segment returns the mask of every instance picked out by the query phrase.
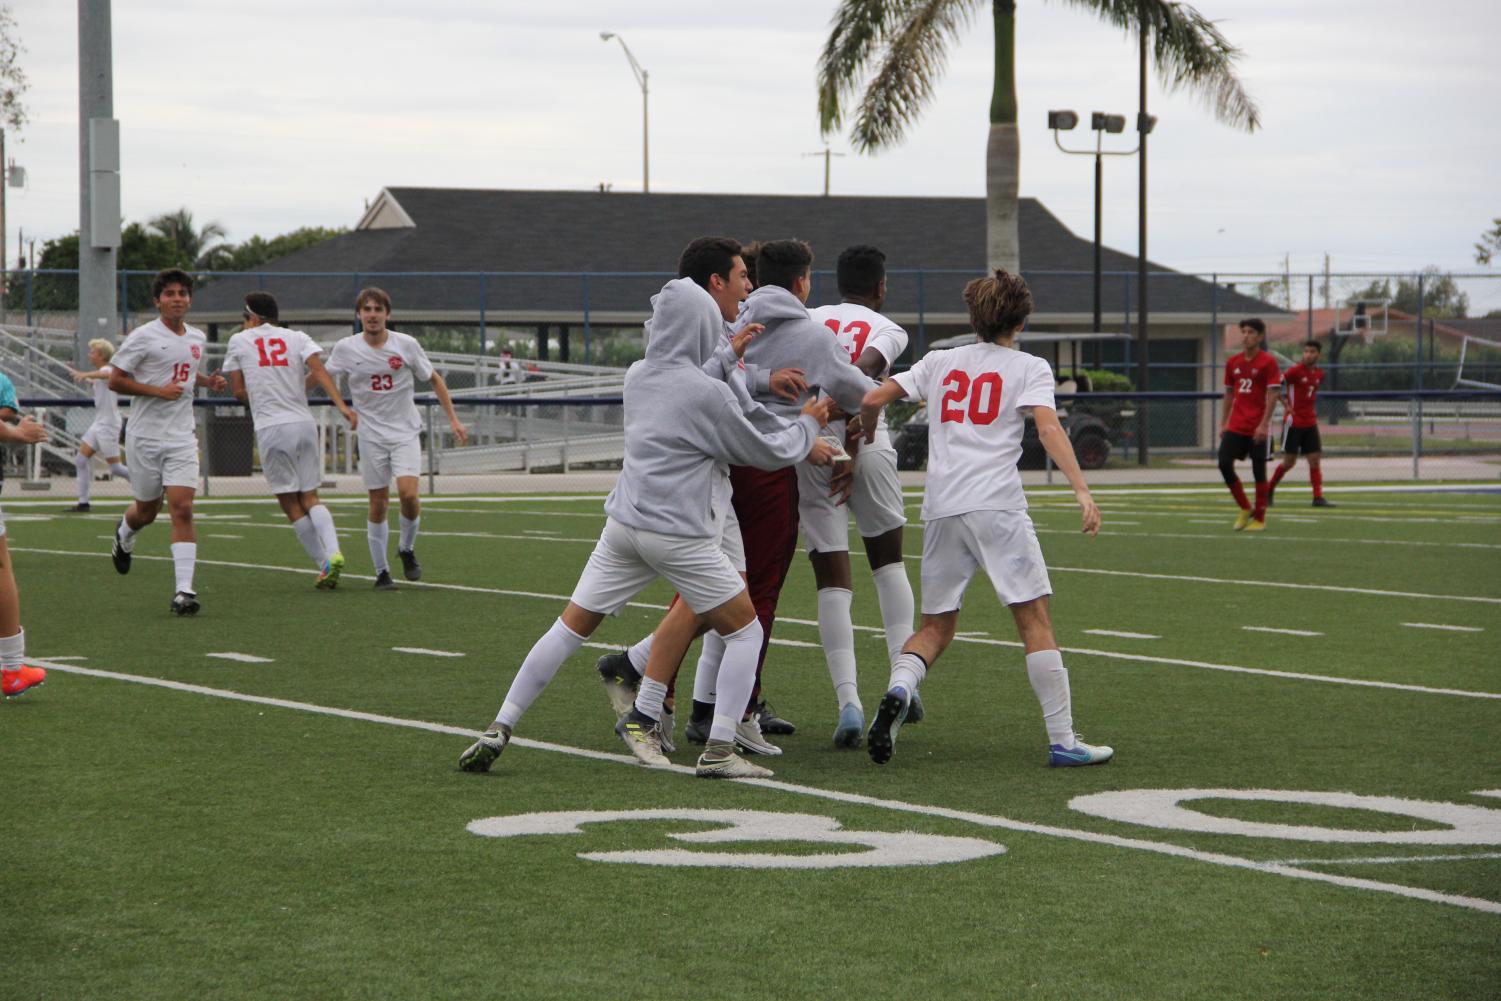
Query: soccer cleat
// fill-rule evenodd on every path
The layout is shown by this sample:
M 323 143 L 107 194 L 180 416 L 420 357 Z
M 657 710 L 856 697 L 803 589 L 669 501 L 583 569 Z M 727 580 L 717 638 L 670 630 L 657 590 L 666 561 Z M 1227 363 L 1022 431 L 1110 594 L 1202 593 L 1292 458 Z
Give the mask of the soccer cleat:
M 31 688 L 45 684 L 46 670 L 41 668 L 23 665 L 15 670 L 0 670 L 0 688 L 5 698 L 15 698 Z
M 643 764 L 652 767 L 659 767 L 671 764 L 669 760 L 663 753 L 661 735 L 661 724 L 634 710 L 618 720 L 614 729 L 634 756 Z
M 709 778 L 769 778 L 774 774 L 771 770 L 745 760 L 734 753 L 730 745 L 717 745 L 703 753 L 698 759 L 695 771 L 696 777 Z
M 1245 529 L 1246 532 L 1260 532 L 1264 531 L 1266 527 L 1266 523 L 1264 519 L 1253 519 L 1248 524 Z
M 510 729 L 502 726 L 482 734 L 476 742 L 468 747 L 459 757 L 458 764 L 461 770 L 469 772 L 487 772 L 493 763 L 500 755 L 508 744 L 511 734 Z
M 131 551 L 125 547 L 120 540 L 117 527 L 111 550 L 111 557 L 115 568 L 119 574 L 124 575 L 129 573 L 132 559 Z
M 1075 767 L 1107 763 L 1113 756 L 1113 749 L 1108 746 L 1087 744 L 1076 737 L 1074 748 L 1067 748 L 1059 744 L 1050 745 L 1049 756 L 1049 767 Z
M 391 577 L 389 570 L 381 570 L 378 573 L 374 583 L 374 589 L 378 591 L 394 591 L 399 589 Z
M 907 716 L 903 725 L 910 725 L 920 723 L 925 717 L 925 709 L 919 691 L 913 691 L 909 703 Z
M 909 713 L 910 697 L 904 688 L 896 687 L 889 690 L 883 697 L 867 737 L 867 750 L 872 761 L 877 764 L 885 764 L 892 756 L 896 738 Z
M 630 663 L 628 653 L 623 650 L 619 652 L 604 655 L 596 660 L 596 668 L 605 687 L 605 691 L 617 716 L 622 717 L 631 712 L 640 681 L 640 677 Z
M 688 741 L 695 744 L 703 745 L 707 743 L 712 725 L 712 716 L 701 719 L 691 716 L 685 728 L 685 736 Z
M 1237 516 L 1233 528 L 1234 531 L 1243 531 L 1250 523 L 1252 519 L 1252 512 L 1248 509 L 1241 508 Z
M 861 707 L 853 703 L 848 703 L 841 708 L 833 739 L 835 747 L 858 748 L 863 738 L 864 718 Z
M 1337 506 L 1322 496 L 1319 496 L 1312 499 L 1312 506 L 1320 508 L 1331 508 Z
M 172 600 L 170 610 L 174 616 L 185 617 L 196 615 L 200 608 L 194 592 L 178 591 Z
M 777 716 L 775 712 L 764 700 L 752 706 L 752 714 L 757 717 L 761 732 L 766 733 L 786 736 L 795 734 L 796 728 L 794 724 Z
M 409 581 L 419 581 L 422 576 L 422 568 L 416 558 L 413 550 L 397 550 L 403 566 L 404 577 Z
M 753 712 L 749 719 L 744 719 L 737 724 L 734 737 L 734 743 L 749 753 L 771 756 L 782 755 L 782 749 L 765 738 L 758 719 L 759 714 Z
M 675 753 L 677 749 L 674 738 L 674 734 L 676 722 L 674 712 L 664 707 L 661 723 L 661 739 L 663 752 L 667 754 Z
M 325 561 L 317 579 L 315 585 L 318 589 L 331 590 L 337 587 L 345 561 L 341 553 L 335 552 Z
M 73 506 L 64 509 L 64 513 L 86 513 L 90 512 L 91 508 L 90 502 L 79 502 Z

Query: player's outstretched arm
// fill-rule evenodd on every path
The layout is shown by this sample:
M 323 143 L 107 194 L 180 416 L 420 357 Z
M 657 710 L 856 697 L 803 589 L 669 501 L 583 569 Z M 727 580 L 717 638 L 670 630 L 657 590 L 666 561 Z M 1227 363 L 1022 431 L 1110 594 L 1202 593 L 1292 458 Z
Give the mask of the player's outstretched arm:
M 881 410 L 891 403 L 906 397 L 906 390 L 894 380 L 888 377 L 877 387 L 867 392 L 862 400 L 859 418 L 863 431 L 865 443 L 873 443 Z
M 1094 501 L 1077 461 L 1071 441 L 1059 421 L 1055 409 L 1036 405 L 1033 409 L 1033 415 L 1041 443 L 1054 463 L 1067 478 L 1081 507 L 1083 533 L 1093 536 L 1097 535 L 1101 524 L 1101 513 Z
M 326 369 L 318 355 L 314 354 L 308 357 L 305 363 L 308 370 L 305 384 L 310 390 L 315 385 L 322 388 L 334 405 L 344 417 L 352 429 L 357 428 L 358 417 L 345 401 L 339 391 L 335 380 Z
M 436 395 L 449 418 L 452 431 L 461 446 L 467 444 L 468 436 L 467 428 L 457 417 L 448 388 L 441 374 L 434 370 L 430 380 Z
M 81 383 L 88 380 L 104 380 L 109 378 L 109 372 L 104 369 L 99 369 L 88 371 L 81 371 L 73 369 L 70 366 L 69 371 L 74 381 Z

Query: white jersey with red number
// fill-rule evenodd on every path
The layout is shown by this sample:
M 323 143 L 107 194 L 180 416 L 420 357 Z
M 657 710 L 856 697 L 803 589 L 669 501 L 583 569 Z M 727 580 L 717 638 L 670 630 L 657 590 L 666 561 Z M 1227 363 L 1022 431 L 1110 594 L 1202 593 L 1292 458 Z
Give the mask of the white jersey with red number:
M 348 336 L 334 344 L 326 366 L 330 373 L 348 375 L 351 403 L 359 418 L 359 432 L 362 438 L 398 445 L 418 435 L 422 426 L 414 401 L 414 380 L 426 381 L 432 377 L 433 367 L 419 343 L 411 336 L 395 331 L 387 331 L 387 339 L 378 347 L 371 346 L 362 333 Z
M 271 325 L 261 325 L 235 333 L 229 341 L 223 371 L 242 371 L 256 432 L 277 425 L 314 421 L 306 394 L 307 359 L 321 353 L 323 349 L 304 332 Z
M 175 401 L 151 396 L 132 396 L 128 428 L 128 438 L 175 444 L 196 444 L 193 399 L 200 365 L 207 340 L 202 331 L 185 324 L 183 334 L 176 334 L 158 318 L 131 331 L 111 359 L 111 367 L 126 373 L 136 381 L 153 386 L 164 386 L 175 383 L 183 386 L 183 393 Z
M 885 371 L 906 350 L 909 340 L 907 332 L 899 325 L 885 316 L 862 305 L 849 302 L 824 306 L 810 310 L 810 318 L 832 330 L 842 350 L 847 353 L 853 365 L 867 348 L 875 348 L 885 360 Z M 880 418 L 874 442 L 866 447 L 888 449 L 892 448 L 884 412 Z
M 925 522 L 980 510 L 1025 510 L 1027 506 L 1018 469 L 1026 417 L 1033 406 L 1054 407 L 1054 378 L 1046 360 L 1006 347 L 982 342 L 958 348 L 930 352 L 908 371 L 893 377 L 913 400 L 928 400 L 928 461 L 922 516 Z

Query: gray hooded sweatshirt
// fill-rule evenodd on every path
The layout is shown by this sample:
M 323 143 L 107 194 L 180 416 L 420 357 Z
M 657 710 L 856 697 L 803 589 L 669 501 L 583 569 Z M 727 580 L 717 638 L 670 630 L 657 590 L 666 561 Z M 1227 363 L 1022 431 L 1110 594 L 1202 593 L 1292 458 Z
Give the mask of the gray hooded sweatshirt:
M 624 386 L 624 429 L 626 448 L 622 471 L 605 504 L 606 515 L 625 525 L 657 533 L 696 538 L 715 538 L 729 505 L 728 463 L 777 470 L 803 459 L 812 446 L 819 425 L 804 414 L 791 423 L 766 415 L 755 423 L 776 422 L 776 429 L 764 433 L 755 426 L 729 385 L 706 374 L 703 367 L 724 341 L 724 325 L 714 300 L 689 278 L 668 282 L 653 300 L 651 335 L 644 360 L 629 367 Z
M 763 286 L 750 293 L 736 321 L 737 329 L 754 322 L 764 324 L 765 330 L 751 340 L 744 359 L 753 372 L 751 388 L 754 399 L 779 416 L 795 415 L 807 401 L 821 392 L 833 398 L 840 408 L 850 413 L 858 413 L 864 394 L 877 385 L 852 364 L 828 329 L 810 317 L 805 305 L 790 292 L 778 286 Z M 789 367 L 803 370 L 810 390 L 794 402 L 772 394 L 769 384 L 770 373 Z

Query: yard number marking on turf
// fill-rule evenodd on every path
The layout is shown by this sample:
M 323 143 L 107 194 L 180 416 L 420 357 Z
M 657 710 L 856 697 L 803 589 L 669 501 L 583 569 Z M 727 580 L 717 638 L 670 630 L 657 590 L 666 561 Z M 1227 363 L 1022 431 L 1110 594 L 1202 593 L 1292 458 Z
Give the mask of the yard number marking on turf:
M 1305 637 L 1317 637 L 1325 635 L 1323 632 L 1285 628 L 1242 625 L 1242 630 L 1249 631 Z
M 462 652 L 457 652 L 438 650 L 425 648 L 407 647 L 398 646 L 390 648 L 396 652 L 447 658 L 457 658 L 467 656 Z
M 1154 640 L 1162 638 L 1158 635 L 1126 631 L 1121 631 L 1101 629 L 1087 629 L 1082 632 L 1088 634 L 1121 638 Z
M 226 660 L 242 663 L 257 664 L 274 662 L 273 659 L 237 652 L 213 652 L 204 654 L 207 657 Z
M 760 869 L 824 869 L 862 867 L 929 865 L 968 861 L 1005 853 L 1005 846 L 985 839 L 906 832 L 898 833 L 844 830 L 836 818 L 807 814 L 744 810 L 687 809 L 551 812 L 489 817 L 471 822 L 466 829 L 476 835 L 500 838 L 533 835 L 566 835 L 583 833 L 582 824 L 663 820 L 677 820 L 728 825 L 720 829 L 666 834 L 671 840 L 695 845 L 766 842 L 794 842 L 867 847 L 869 851 L 807 854 L 704 852 L 678 848 L 577 853 L 579 858 L 590 861 L 665 866 L 748 868 Z
M 1478 633 L 1484 631 L 1483 627 L 1476 627 L 1441 624 L 1413 622 L 1402 622 L 1401 625 L 1405 627 L 1457 632 L 1470 633 Z

